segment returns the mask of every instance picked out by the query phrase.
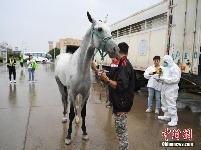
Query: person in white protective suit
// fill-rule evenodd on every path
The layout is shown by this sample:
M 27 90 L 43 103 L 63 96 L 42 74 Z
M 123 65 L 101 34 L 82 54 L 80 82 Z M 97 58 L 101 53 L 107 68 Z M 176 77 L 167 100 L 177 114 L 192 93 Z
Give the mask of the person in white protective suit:
M 171 118 L 171 121 L 166 125 L 171 126 L 176 126 L 178 121 L 177 110 L 176 106 L 176 102 L 178 95 L 178 91 L 179 87 L 178 84 L 180 80 L 181 76 L 181 71 L 179 67 L 175 64 L 171 56 L 167 55 L 165 55 L 163 59 L 164 59 L 164 65 L 163 74 L 159 80 L 159 82 L 162 82 L 161 101 L 162 107 L 161 106 L 163 113 L 164 111 L 164 116 L 158 116 L 158 119 L 163 120 L 169 121 Z

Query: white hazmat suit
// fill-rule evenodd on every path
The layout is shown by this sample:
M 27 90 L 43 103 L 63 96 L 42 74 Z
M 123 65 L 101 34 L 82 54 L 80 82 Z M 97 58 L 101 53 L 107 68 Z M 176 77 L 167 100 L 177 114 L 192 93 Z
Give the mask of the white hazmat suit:
M 162 111 L 164 112 L 164 116 L 158 116 L 158 119 L 163 120 L 169 121 L 171 118 L 171 120 L 168 124 L 168 126 L 176 126 L 177 124 L 178 118 L 177 113 L 176 102 L 178 95 L 178 91 L 179 87 L 178 84 L 180 80 L 181 76 L 181 71 L 179 67 L 175 64 L 171 56 L 167 55 L 165 55 L 163 59 L 164 59 L 164 62 L 167 62 L 168 66 L 164 67 L 163 72 L 161 79 L 163 83 L 162 86 L 161 97 Z

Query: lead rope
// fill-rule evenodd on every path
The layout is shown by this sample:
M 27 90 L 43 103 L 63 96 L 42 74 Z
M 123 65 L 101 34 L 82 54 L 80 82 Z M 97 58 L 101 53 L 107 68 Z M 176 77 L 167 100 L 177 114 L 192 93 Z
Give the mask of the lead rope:
M 103 67 L 102 67 L 104 59 L 104 57 L 108 54 L 106 53 L 104 54 L 105 45 L 108 40 L 112 38 L 112 36 L 108 37 L 105 37 L 101 35 L 101 34 L 96 31 L 95 30 L 93 24 L 92 26 L 92 31 L 91 35 L 92 33 L 91 38 L 91 42 L 94 46 L 93 35 L 94 34 L 95 34 L 100 38 L 102 39 L 102 45 L 101 43 L 102 52 L 101 50 L 96 48 L 98 51 L 101 57 L 101 61 L 99 65 L 99 69 L 98 76 L 99 76 L 101 75 L 103 71 Z M 104 87 L 104 83 L 101 81 L 100 80 L 101 84 L 101 88 L 100 97 L 100 101 L 102 98 L 102 94 L 101 96 L 102 90 Z M 96 53 L 92 56 L 92 61 L 94 61 L 94 57 Z M 93 93 L 93 90 L 92 91 Z M 93 100 L 93 97 L 92 98 Z

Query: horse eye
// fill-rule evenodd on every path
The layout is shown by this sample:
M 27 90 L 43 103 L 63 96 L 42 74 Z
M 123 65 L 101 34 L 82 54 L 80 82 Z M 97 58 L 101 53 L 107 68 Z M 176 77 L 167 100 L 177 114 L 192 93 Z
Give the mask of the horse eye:
M 101 32 L 102 30 L 102 28 L 100 27 L 98 27 L 98 31 Z

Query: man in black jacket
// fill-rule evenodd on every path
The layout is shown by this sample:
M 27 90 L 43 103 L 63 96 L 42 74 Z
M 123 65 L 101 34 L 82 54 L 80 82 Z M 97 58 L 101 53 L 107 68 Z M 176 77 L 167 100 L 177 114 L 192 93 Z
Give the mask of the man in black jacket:
M 16 71 L 15 67 L 16 63 L 16 60 L 15 60 L 13 55 L 10 55 L 9 60 L 7 62 L 7 66 L 9 70 L 9 77 L 10 83 L 12 83 L 11 76 L 13 74 L 14 83 L 16 83 Z
M 129 147 L 128 139 L 127 124 L 127 115 L 129 111 L 130 111 L 133 104 L 134 92 L 134 86 L 135 76 L 133 68 L 131 64 L 127 58 L 129 46 L 124 42 L 117 45 L 120 49 L 118 56 L 118 60 L 120 61 L 117 69 L 115 73 L 114 80 L 109 79 L 104 71 L 99 78 L 103 80 L 113 89 L 113 93 L 112 97 L 113 101 L 113 112 L 115 116 L 115 126 L 117 135 L 119 139 L 120 144 L 119 149 L 123 150 L 127 150 Z M 96 73 L 98 70 L 95 69 Z

